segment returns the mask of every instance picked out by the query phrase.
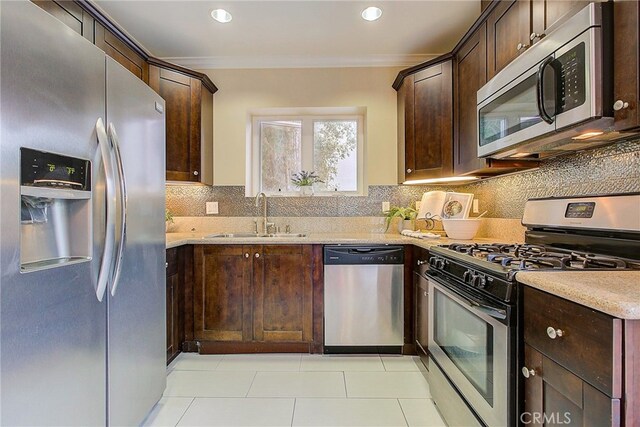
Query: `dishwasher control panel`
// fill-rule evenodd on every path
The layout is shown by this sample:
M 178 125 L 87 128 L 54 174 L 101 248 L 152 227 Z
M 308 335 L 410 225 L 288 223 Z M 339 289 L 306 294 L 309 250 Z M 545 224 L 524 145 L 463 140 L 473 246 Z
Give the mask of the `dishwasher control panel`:
M 375 265 L 400 264 L 404 264 L 404 248 L 401 246 L 394 246 L 379 245 L 375 246 L 325 246 L 324 251 L 324 265 L 364 265 L 368 264 Z

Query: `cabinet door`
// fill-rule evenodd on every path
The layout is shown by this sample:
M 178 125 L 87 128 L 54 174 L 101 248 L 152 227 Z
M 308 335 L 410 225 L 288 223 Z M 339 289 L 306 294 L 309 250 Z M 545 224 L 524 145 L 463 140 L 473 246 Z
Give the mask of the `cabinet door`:
M 398 142 L 398 180 L 400 184 L 411 177 L 411 173 L 415 168 L 414 108 L 414 75 L 407 75 L 404 79 L 402 84 L 397 93 Z
M 540 40 L 540 36 L 546 35 L 550 27 L 558 23 L 571 12 L 587 5 L 590 1 L 580 0 L 532 0 L 532 36 L 528 39 L 534 43 Z
M 312 247 L 308 245 L 266 245 L 252 247 L 254 299 L 253 310 L 253 322 L 254 340 L 259 341 L 284 342 L 313 342 L 313 326 Z
M 486 57 L 486 24 L 483 24 L 468 40 L 456 55 L 457 70 L 456 89 L 456 118 L 455 123 L 456 129 L 453 166 L 455 175 L 461 175 L 486 167 L 486 160 L 478 158 L 477 151 L 478 146 L 477 91 L 487 82 Z
M 147 84 L 149 81 L 149 65 L 142 57 L 133 50 L 127 46 L 112 33 L 97 21 L 95 24 L 95 45 L 104 51 L 104 52 Z
M 614 1 L 614 101 L 620 101 L 629 105 L 614 112 L 616 130 L 622 131 L 640 128 L 640 114 L 639 110 L 640 102 L 640 1 Z
M 179 263 L 178 248 L 172 248 L 166 250 L 166 336 L 167 364 L 180 351 L 179 324 L 180 300 L 178 292 L 180 288 L 180 268 Z
M 252 258 L 251 247 L 238 245 L 203 245 L 194 247 L 194 279 L 193 300 L 194 338 L 202 340 L 227 341 L 250 341 L 252 336 L 251 325 L 251 270 Z
M 94 32 L 93 25 L 95 20 L 77 4 L 71 1 L 36 0 L 32 0 L 32 2 L 58 19 L 66 25 L 93 43 L 94 41 Z
M 526 425 L 538 426 L 549 425 L 596 426 L 620 426 L 620 399 L 611 399 L 563 367 L 544 356 L 532 347 L 525 343 L 525 359 L 523 367 L 528 371 L 528 378 L 524 378 L 524 404 L 520 419 Z
M 452 128 L 453 124 L 452 97 L 452 65 L 450 60 L 446 62 L 434 65 L 414 75 L 413 96 L 414 103 L 413 114 L 413 131 L 414 141 L 407 144 L 405 154 L 405 164 L 407 168 L 405 178 L 410 180 L 417 179 L 434 178 L 452 175 Z
M 487 46 L 488 52 L 488 65 L 487 70 L 489 79 L 495 75 L 514 59 L 530 45 L 529 39 L 531 26 L 530 18 L 531 20 L 530 0 L 507 0 L 499 2 L 496 8 L 492 11 L 487 20 L 487 26 L 488 42 Z M 525 46 L 518 50 L 519 45 Z
M 151 65 L 150 70 L 149 85 L 165 100 L 166 122 L 166 160 L 167 180 L 188 181 L 199 182 L 200 164 L 200 90 L 201 86 L 199 81 L 183 74 Z

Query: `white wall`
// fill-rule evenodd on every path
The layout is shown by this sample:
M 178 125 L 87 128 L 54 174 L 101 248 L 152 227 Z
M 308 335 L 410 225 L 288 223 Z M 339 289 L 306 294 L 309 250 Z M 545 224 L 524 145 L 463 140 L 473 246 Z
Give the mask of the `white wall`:
M 366 184 L 371 185 L 397 185 L 397 137 L 396 92 L 391 86 L 400 68 L 336 68 L 304 69 L 228 69 L 204 70 L 219 89 L 214 96 L 214 185 L 245 185 L 246 128 L 249 111 L 260 108 L 329 107 L 367 107 L 366 121 L 365 160 Z

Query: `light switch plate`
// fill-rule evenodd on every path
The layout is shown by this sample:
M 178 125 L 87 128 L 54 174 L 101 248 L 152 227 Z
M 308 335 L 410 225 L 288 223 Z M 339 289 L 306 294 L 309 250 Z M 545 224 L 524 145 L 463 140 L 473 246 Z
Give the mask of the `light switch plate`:
M 472 206 L 473 213 L 479 213 L 479 200 L 474 198 Z
M 385 212 L 390 210 L 390 202 L 382 202 L 382 211 Z
M 218 206 L 218 202 L 206 202 L 206 214 L 218 214 L 219 212 Z

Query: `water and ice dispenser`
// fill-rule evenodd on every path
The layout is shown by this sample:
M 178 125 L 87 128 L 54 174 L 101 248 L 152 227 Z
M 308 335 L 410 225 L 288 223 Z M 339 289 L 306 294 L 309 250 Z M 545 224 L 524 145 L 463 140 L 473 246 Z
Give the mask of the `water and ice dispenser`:
M 21 206 L 20 255 L 21 271 L 26 272 L 39 270 L 91 260 L 92 229 L 91 178 L 91 162 L 87 160 L 25 148 L 21 148 L 21 175 L 20 200 Z

